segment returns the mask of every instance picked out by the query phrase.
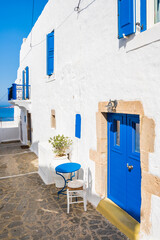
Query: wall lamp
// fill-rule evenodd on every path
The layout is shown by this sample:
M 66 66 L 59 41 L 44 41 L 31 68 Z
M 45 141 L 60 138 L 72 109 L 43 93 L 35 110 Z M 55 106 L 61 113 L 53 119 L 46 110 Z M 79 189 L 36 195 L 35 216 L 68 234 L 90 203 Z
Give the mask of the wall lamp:
M 117 104 L 118 106 L 118 101 L 117 100 L 113 100 L 113 102 L 110 98 L 108 105 L 106 105 L 108 113 L 109 112 L 115 112 L 116 110 Z

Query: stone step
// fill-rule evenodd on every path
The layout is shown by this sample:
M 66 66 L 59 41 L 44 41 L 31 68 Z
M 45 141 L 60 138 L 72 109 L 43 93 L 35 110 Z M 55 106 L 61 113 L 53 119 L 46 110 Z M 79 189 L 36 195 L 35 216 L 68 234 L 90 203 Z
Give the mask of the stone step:
M 97 207 L 97 211 L 98 211 L 115 226 L 130 239 L 133 240 L 138 240 L 139 238 L 140 227 L 140 223 L 138 222 L 122 209 L 108 198 L 103 198 L 99 203 Z

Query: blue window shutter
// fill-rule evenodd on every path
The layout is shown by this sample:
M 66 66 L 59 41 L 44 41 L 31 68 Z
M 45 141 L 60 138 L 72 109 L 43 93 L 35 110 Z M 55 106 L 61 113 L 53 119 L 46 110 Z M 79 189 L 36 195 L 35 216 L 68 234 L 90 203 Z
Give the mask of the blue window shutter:
M 81 115 L 80 114 L 76 114 L 75 125 L 75 137 L 80 138 L 81 138 Z
M 22 98 L 24 101 L 25 97 L 25 71 L 23 69 L 22 76 L 22 90 L 23 88 L 22 93 Z
M 47 75 L 52 75 L 54 71 L 54 32 L 51 32 L 51 33 L 47 35 Z
M 27 65 L 26 70 L 26 98 L 29 99 L 29 68 Z
M 13 83 L 15 84 L 12 84 L 12 99 L 15 100 L 17 99 L 17 84 Z
M 135 33 L 136 20 L 135 19 L 135 0 L 118 0 L 118 39 L 123 38 L 123 35 L 127 36 L 128 35 Z
M 146 0 L 141 0 L 140 5 L 140 18 L 141 32 L 145 31 L 147 28 L 147 7 Z

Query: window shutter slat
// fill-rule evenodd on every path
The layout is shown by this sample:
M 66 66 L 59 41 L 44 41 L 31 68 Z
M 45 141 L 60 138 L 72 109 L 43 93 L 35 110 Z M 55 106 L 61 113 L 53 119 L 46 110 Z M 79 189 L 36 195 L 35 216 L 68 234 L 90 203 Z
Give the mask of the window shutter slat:
M 124 35 L 127 36 L 131 34 L 135 33 L 135 0 L 118 0 L 118 37 L 119 39 L 124 37 Z
M 140 16 L 141 14 L 140 18 L 141 32 L 145 31 L 147 28 L 147 15 L 146 17 L 147 13 L 147 7 L 146 0 L 141 0 L 140 5 Z
M 53 32 L 47 35 L 47 75 L 52 75 L 54 71 L 54 32 Z

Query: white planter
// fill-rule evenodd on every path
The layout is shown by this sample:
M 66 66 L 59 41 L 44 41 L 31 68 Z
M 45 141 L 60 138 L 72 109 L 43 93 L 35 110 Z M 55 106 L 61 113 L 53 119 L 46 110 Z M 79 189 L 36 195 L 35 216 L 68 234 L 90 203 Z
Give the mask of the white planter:
M 68 156 L 58 157 L 53 156 L 53 159 L 50 165 L 51 170 L 53 173 L 53 180 L 57 188 L 63 188 L 64 186 L 64 179 L 60 176 L 56 174 L 55 169 L 58 165 L 65 163 L 69 163 L 70 162 L 68 158 L 66 157 Z M 65 178 L 66 179 L 68 178 L 69 174 L 62 174 Z

